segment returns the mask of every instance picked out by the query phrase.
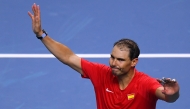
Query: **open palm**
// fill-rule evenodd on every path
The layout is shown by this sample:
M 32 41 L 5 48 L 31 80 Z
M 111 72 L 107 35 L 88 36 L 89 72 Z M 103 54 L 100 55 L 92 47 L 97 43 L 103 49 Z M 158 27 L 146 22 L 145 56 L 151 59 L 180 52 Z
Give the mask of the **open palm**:
M 32 28 L 34 33 L 38 36 L 40 36 L 43 32 L 42 31 L 41 24 L 40 13 L 40 9 L 39 5 L 36 5 L 35 2 L 32 6 L 32 10 L 34 14 L 33 14 L 30 12 L 28 12 L 28 14 L 31 18 L 32 22 Z
M 166 95 L 172 95 L 179 91 L 179 86 L 177 82 L 170 82 L 172 83 L 168 83 L 164 84 L 163 88 L 164 86 L 164 90 L 163 93 Z

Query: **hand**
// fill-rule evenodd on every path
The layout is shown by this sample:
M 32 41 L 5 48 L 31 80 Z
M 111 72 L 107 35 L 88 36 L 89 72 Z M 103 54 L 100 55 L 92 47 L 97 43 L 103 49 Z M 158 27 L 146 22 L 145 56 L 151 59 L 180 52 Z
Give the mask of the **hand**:
M 29 12 L 28 13 L 29 17 L 30 16 L 32 20 L 32 27 L 33 31 L 37 36 L 41 36 L 43 34 L 41 26 L 40 12 L 40 8 L 39 5 L 36 5 L 35 2 L 32 6 L 32 10 L 34 14 L 33 14 Z
M 161 79 L 157 79 L 157 81 L 163 85 L 164 89 L 164 90 L 161 92 L 167 96 L 171 96 L 177 93 L 179 93 L 179 85 L 175 79 L 168 78 L 165 78 Z

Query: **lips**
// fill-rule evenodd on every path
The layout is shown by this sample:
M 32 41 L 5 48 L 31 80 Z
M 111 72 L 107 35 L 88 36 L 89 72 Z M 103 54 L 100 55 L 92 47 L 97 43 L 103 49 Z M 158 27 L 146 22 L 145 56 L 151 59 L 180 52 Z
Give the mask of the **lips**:
M 117 68 L 112 68 L 113 71 L 120 70 Z

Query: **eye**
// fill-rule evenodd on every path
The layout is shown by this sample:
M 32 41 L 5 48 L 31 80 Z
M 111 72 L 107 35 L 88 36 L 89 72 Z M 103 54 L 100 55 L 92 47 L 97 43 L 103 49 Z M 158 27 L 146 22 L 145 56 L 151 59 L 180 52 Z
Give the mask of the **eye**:
M 118 61 L 123 61 L 120 59 L 118 59 Z
M 111 55 L 110 58 L 113 59 L 114 59 L 113 55 Z
M 121 61 L 126 61 L 123 59 L 117 58 L 119 59 L 116 60 Z

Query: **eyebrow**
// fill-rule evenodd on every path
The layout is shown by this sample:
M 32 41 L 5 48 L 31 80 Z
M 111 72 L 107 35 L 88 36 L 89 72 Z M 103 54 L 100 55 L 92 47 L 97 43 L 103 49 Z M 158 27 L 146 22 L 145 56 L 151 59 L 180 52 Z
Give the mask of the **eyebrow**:
M 126 60 L 122 58 L 118 58 L 114 57 L 111 53 L 110 56 L 113 58 L 117 58 L 115 59 L 124 61 Z

